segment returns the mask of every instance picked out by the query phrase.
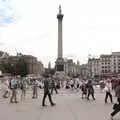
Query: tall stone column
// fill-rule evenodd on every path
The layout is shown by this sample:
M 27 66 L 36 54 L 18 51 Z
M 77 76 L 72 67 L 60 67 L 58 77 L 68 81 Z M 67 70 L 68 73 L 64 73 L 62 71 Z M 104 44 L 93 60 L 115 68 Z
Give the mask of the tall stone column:
M 61 9 L 61 6 L 59 6 L 59 13 L 57 14 L 58 24 L 58 56 L 56 62 L 56 67 L 55 65 L 56 71 L 56 73 L 62 74 L 61 73 L 63 74 L 65 65 L 64 63 L 63 54 L 63 49 L 62 36 L 62 22 L 63 18 L 64 14 L 63 16 Z
M 63 52 L 62 39 L 62 24 L 63 14 L 61 13 L 62 11 L 61 10 L 61 6 L 59 6 L 59 12 L 57 16 L 58 22 L 58 58 L 63 58 Z

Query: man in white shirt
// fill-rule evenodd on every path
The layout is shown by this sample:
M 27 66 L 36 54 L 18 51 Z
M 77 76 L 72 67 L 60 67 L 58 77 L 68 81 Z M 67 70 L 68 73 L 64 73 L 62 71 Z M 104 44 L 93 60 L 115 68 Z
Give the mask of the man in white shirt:
M 105 97 L 105 103 L 107 103 L 108 95 L 112 104 L 113 102 L 112 95 L 111 90 L 112 92 L 112 85 L 110 80 L 108 80 L 105 87 L 106 94 Z

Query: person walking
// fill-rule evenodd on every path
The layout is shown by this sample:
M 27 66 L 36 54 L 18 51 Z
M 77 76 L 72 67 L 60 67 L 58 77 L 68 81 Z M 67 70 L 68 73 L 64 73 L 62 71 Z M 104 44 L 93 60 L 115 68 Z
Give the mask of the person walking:
M 12 95 L 10 99 L 10 103 L 15 103 L 13 102 L 17 103 L 18 103 L 16 93 L 17 93 L 17 89 L 18 85 L 16 77 L 14 76 L 10 82 L 10 86 L 12 93 Z M 15 101 L 13 101 L 13 100 L 14 100 Z
M 3 98 L 8 98 L 10 94 L 9 84 L 9 80 L 7 79 L 4 83 L 4 91 Z
M 112 86 L 110 80 L 108 80 L 105 87 L 106 94 L 105 97 L 105 103 L 107 103 L 108 95 L 112 104 L 113 102 L 112 95 L 111 90 L 112 92 Z
M 65 87 L 66 89 L 70 89 L 70 85 L 69 80 L 66 80 L 65 83 Z
M 38 97 L 37 88 L 37 80 L 34 79 L 33 82 L 33 95 L 32 99 L 34 99 Z
M 71 88 L 72 92 L 74 89 L 74 85 L 75 85 L 73 80 L 72 78 L 70 82 Z
M 51 94 L 53 94 L 53 91 L 54 89 L 57 95 L 58 93 L 55 82 L 52 78 L 51 83 Z
M 91 80 L 89 80 L 87 84 L 87 90 L 88 94 L 87 95 L 87 99 L 90 100 L 89 97 L 91 95 L 94 101 L 95 99 L 94 94 L 94 90 L 93 85 Z
M 21 101 L 24 97 L 25 100 L 26 92 L 26 81 L 23 79 L 21 79 L 20 83 L 21 95 Z
M 85 98 L 86 100 L 87 96 L 87 86 L 85 82 L 83 82 L 80 88 L 81 88 L 82 94 L 82 99 Z
M 118 104 L 114 104 L 114 108 L 113 106 L 114 111 L 110 114 L 111 120 L 113 120 L 113 118 L 119 111 L 120 113 L 120 82 L 119 80 L 118 86 L 116 88 L 116 95 Z M 116 106 L 115 107 L 115 105 L 116 105 Z
M 49 89 L 49 84 L 48 80 L 49 76 L 48 75 L 44 75 L 45 78 L 44 83 L 44 94 L 42 102 L 42 105 L 43 107 L 46 106 L 45 101 L 46 97 L 48 96 L 50 104 L 53 106 L 57 104 L 53 103 Z
M 80 85 L 80 81 L 79 78 L 77 78 L 75 79 L 76 91 L 79 92 Z

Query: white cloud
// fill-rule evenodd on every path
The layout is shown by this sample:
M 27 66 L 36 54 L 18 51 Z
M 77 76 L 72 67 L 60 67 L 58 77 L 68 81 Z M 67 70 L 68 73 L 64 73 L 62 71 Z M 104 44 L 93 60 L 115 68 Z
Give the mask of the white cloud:
M 45 1 L 39 0 L 11 0 L 11 4 L 14 15 L 17 21 L 11 24 L 6 27 L 0 28 L 0 42 L 4 42 L 6 44 L 0 49 L 6 50 L 11 53 L 15 53 L 15 48 L 20 52 L 27 54 L 32 54 L 38 57 L 42 60 L 45 65 L 50 61 L 54 62 L 57 56 L 57 22 L 56 15 L 58 11 L 58 5 L 61 3 L 64 16 L 63 21 L 63 35 L 64 57 L 72 55 L 74 59 L 80 59 L 81 63 L 87 62 L 88 53 L 89 54 L 99 55 L 104 53 L 109 55 L 111 51 L 120 51 L 119 45 L 120 33 L 120 15 L 119 13 L 120 9 L 119 5 L 119 1 L 117 0 L 113 2 L 113 0 L 100 0 L 102 1 L 94 0 L 43 0 Z

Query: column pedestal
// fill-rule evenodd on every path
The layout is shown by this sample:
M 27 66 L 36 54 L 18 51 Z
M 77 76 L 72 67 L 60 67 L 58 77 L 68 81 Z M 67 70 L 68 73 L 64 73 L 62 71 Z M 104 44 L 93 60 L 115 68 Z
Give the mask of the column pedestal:
M 56 71 L 55 75 L 60 76 L 61 76 L 61 77 L 65 75 L 65 63 L 63 58 L 58 58 L 55 63 L 56 63 L 55 69 Z

